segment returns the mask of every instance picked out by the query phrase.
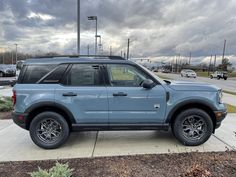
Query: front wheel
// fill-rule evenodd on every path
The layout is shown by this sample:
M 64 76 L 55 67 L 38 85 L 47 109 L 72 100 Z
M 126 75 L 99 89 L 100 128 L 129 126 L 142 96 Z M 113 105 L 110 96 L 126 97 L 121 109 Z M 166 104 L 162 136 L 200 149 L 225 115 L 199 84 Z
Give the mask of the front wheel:
M 44 112 L 39 114 L 32 120 L 32 121 L 30 125 L 30 130 L 29 128 L 31 138 L 35 144 L 42 148 L 47 149 L 53 149 L 57 148 L 63 144 L 64 144 L 67 139 L 68 139 L 70 131 L 69 128 L 67 121 L 60 114 L 53 112 Z
M 183 144 L 189 146 L 197 146 L 202 144 L 207 141 L 210 137 L 213 131 L 213 123 L 209 115 L 204 111 L 200 109 L 194 108 L 190 109 L 189 109 L 182 112 L 178 115 L 173 123 L 172 128 L 172 130 L 176 138 Z

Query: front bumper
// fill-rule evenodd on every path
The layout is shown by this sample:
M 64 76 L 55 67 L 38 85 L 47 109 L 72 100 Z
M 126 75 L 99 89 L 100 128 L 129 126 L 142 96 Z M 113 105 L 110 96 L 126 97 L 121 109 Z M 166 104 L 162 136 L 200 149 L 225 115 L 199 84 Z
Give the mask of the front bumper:
M 15 124 L 16 124 L 22 128 L 25 129 L 27 129 L 27 125 L 26 122 L 28 115 L 27 113 L 21 113 L 13 112 L 12 114 L 12 118 Z
M 225 110 L 214 111 L 216 119 L 216 123 L 215 128 L 216 129 L 220 127 L 221 123 L 225 118 L 227 115 L 227 109 L 223 109 Z

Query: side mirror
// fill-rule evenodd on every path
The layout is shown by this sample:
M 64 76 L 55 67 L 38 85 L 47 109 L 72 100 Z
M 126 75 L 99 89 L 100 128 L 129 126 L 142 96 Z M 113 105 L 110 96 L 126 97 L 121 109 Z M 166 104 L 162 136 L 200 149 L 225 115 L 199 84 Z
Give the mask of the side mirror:
M 147 79 L 143 81 L 142 86 L 143 88 L 150 89 L 154 87 L 154 82 L 152 80 L 148 79 Z

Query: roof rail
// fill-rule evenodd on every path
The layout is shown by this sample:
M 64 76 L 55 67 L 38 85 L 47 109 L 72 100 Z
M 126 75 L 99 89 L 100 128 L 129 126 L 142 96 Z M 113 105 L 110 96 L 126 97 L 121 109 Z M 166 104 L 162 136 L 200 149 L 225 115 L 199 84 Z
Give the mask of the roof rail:
M 126 60 L 126 59 L 120 56 L 116 56 L 104 55 L 54 55 L 50 56 L 38 56 L 33 58 L 51 58 L 66 57 L 73 58 L 86 57 L 90 58 L 90 57 L 94 59 L 98 59 L 96 58 L 100 59 L 104 58 L 114 60 Z

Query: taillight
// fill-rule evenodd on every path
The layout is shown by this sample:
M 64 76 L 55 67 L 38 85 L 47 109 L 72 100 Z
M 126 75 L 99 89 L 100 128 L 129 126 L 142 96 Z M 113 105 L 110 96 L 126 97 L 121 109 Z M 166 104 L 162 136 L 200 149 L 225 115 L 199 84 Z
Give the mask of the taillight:
M 17 91 L 13 90 L 12 101 L 13 101 L 13 105 L 17 104 L 16 103 L 16 92 Z

